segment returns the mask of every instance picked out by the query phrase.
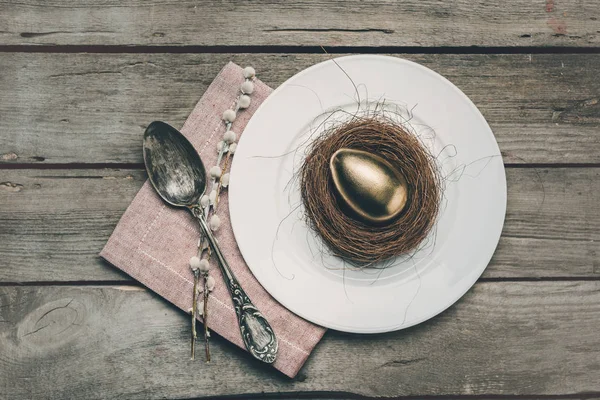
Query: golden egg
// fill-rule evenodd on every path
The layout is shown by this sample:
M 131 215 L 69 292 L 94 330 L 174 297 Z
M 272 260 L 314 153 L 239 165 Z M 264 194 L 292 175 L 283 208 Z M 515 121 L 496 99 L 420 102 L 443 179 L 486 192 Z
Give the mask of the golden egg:
M 353 149 L 343 148 L 336 151 L 330 159 L 330 168 L 335 190 L 338 197 L 348 215 L 356 218 L 370 225 L 382 225 L 390 222 L 400 214 L 406 205 L 408 194 L 406 179 L 402 173 L 390 163 L 381 157 L 369 152 Z

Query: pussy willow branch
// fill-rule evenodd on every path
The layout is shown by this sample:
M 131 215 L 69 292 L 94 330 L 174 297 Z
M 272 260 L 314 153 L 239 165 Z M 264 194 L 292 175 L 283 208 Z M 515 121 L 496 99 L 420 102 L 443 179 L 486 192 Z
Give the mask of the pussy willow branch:
M 199 271 L 194 269 L 193 298 L 193 302 L 191 315 L 192 319 L 192 325 L 191 348 L 191 360 L 195 360 L 195 345 L 197 338 L 196 326 L 197 304 L 197 297 L 198 293 L 197 289 L 199 277 Z
M 228 152 L 225 161 L 223 170 L 223 174 L 221 176 L 219 180 L 219 183 L 217 187 L 217 195 L 214 207 L 215 213 L 219 202 L 220 197 L 220 193 L 222 189 L 222 182 L 223 176 L 226 172 L 229 167 L 231 157 L 231 153 Z
M 229 151 L 231 143 L 227 143 L 223 140 L 219 152 L 216 165 L 220 166 L 223 160 L 223 156 L 226 154 L 224 164 L 217 182 L 217 177 L 212 177 L 209 194 L 209 201 L 203 212 L 207 222 L 212 215 L 216 214 L 216 209 L 219 202 L 220 196 L 223 186 L 223 176 L 227 173 L 232 155 Z M 206 362 L 209 363 L 211 358 L 209 346 L 208 313 L 208 272 L 203 272 L 203 311 L 202 315 L 204 328 L 204 336 L 206 356 Z M 192 318 L 194 319 L 192 331 L 192 359 L 194 359 L 196 335 L 196 329 L 195 320 L 197 313 L 197 284 L 198 280 L 197 271 L 194 271 L 195 275 Z M 206 260 L 209 261 L 211 257 L 211 249 L 207 242 L 206 235 L 202 234 L 199 241 L 198 256 L 201 260 L 205 250 L 207 254 Z M 236 99 L 234 111 L 236 113 L 241 109 L 240 104 L 240 97 L 245 94 L 242 92 Z M 225 123 L 226 128 L 225 133 L 230 131 L 233 123 L 229 121 Z M 210 203 L 210 195 L 214 189 L 215 193 L 214 202 Z
M 210 362 L 211 359 L 209 345 L 209 339 L 210 335 L 208 329 L 208 288 L 207 283 L 208 273 L 205 273 L 203 279 L 204 277 L 203 287 L 203 315 L 204 337 L 205 345 L 206 363 Z

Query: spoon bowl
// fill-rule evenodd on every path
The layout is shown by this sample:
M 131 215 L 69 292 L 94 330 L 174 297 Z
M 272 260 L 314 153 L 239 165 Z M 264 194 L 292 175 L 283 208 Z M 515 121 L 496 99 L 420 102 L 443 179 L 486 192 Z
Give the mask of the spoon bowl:
M 206 171 L 199 155 L 188 140 L 182 140 L 183 135 L 173 127 L 161 121 L 155 121 L 148 126 L 144 135 L 143 146 L 143 155 L 150 181 L 162 199 L 173 206 L 182 207 L 189 207 L 198 204 L 200 198 L 206 190 Z

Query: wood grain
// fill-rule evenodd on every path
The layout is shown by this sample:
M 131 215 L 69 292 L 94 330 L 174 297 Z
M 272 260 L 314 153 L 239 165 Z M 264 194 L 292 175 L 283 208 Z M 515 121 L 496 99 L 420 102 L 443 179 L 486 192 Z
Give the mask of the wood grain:
M 277 398 L 356 398 L 362 395 L 485 399 L 600 399 L 600 131 L 600 0 L 473 1 L 395 0 L 206 1 L 174 0 L 0 0 L 0 315 L 0 399 L 45 398 L 186 398 L 223 395 L 230 399 L 263 398 L 266 392 Z M 508 167 L 508 214 L 499 246 L 484 276 L 456 305 L 428 322 L 401 332 L 370 336 L 328 332 L 296 379 L 291 380 L 256 362 L 219 336 L 212 340 L 213 364 L 188 361 L 189 318 L 103 261 L 97 255 L 146 177 L 141 169 L 141 135 L 149 121 L 161 119 L 180 127 L 219 70 L 228 60 L 257 67 L 259 77 L 274 88 L 300 70 L 325 59 L 318 46 L 338 47 L 337 51 L 461 53 L 472 47 L 474 53 L 514 53 L 510 54 L 395 54 L 422 64 L 446 76 L 473 100 L 493 129 Z M 125 170 L 90 169 L 110 163 L 123 165 Z M 516 54 L 528 51 L 555 54 Z
M 3 170 L 0 174 L 0 282 L 128 280 L 126 276 L 100 259 L 98 255 L 121 216 L 146 178 L 144 171 L 134 170 Z M 532 169 L 507 169 L 508 193 L 508 209 L 504 231 L 498 249 L 483 277 L 489 278 L 529 278 L 600 277 L 600 168 L 566 168 Z
M 108 0 L 100 2 L 89 0 L 74 2 L 59 0 L 31 0 L 27 1 L 5 0 L 0 5 L 0 39 L 4 44 L 19 45 L 55 44 L 64 45 L 167 45 L 226 46 L 237 45 L 322 46 L 501 46 L 556 46 L 591 47 L 600 44 L 600 4 L 599 0 L 575 1 L 548 0 L 530 1 L 507 0 L 500 3 L 462 0 L 443 2 L 433 0 L 396 2 L 392 0 L 365 1 L 355 0 L 333 1 L 311 0 L 296 1 L 293 5 L 275 0 L 247 1 L 184 1 Z
M 600 281 L 587 282 L 498 282 L 477 284 L 452 308 L 422 325 L 394 333 L 366 336 L 328 332 L 296 379 L 291 380 L 256 362 L 234 346 L 217 337 L 212 339 L 213 363 L 189 362 L 188 317 L 149 292 L 135 287 L 0 287 L 0 387 L 5 399 L 30 398 L 95 398 L 118 397 L 136 399 L 181 398 L 247 393 L 311 391 L 341 391 L 371 396 L 478 395 L 557 395 L 600 392 L 600 336 L 597 329 L 600 316 Z
M 228 60 L 232 60 L 242 65 L 253 64 L 265 82 L 275 87 L 297 72 L 317 62 L 328 59 L 326 55 L 285 54 L 47 54 L 3 53 L 0 59 L 0 122 L 0 164 L 43 163 L 141 163 L 140 143 L 143 132 L 149 122 L 159 119 L 181 126 L 214 77 Z M 600 61 L 599 54 L 526 55 L 402 55 L 446 76 L 468 95 L 480 109 L 492 127 L 507 163 L 600 163 Z

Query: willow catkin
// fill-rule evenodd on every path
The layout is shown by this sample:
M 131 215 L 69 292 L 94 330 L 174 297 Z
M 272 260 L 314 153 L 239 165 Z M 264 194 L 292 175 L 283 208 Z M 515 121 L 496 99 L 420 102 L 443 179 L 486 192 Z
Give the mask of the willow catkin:
M 368 118 L 357 118 L 339 125 L 325 132 L 313 142 L 299 173 L 301 195 L 308 223 L 320 236 L 332 253 L 354 264 L 361 265 L 369 265 L 414 251 L 427 236 L 436 222 L 442 191 L 442 186 L 436 160 L 413 134 L 409 132 L 401 125 L 382 118 L 370 117 Z M 408 199 L 404 209 L 398 218 L 383 226 L 372 226 L 355 219 L 343 212 L 336 196 L 329 166 L 330 157 L 341 147 L 366 151 L 380 156 L 399 169 L 406 178 L 408 189 Z

